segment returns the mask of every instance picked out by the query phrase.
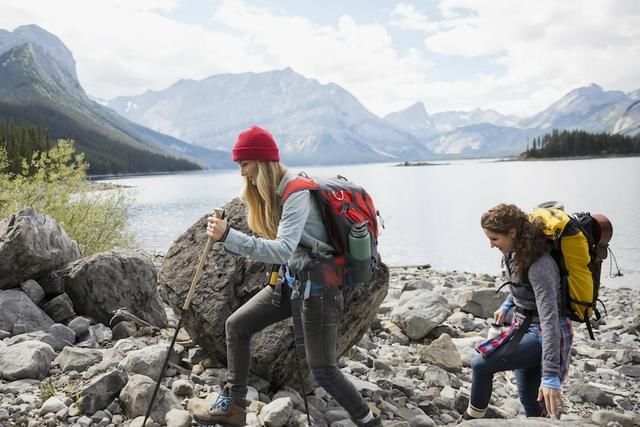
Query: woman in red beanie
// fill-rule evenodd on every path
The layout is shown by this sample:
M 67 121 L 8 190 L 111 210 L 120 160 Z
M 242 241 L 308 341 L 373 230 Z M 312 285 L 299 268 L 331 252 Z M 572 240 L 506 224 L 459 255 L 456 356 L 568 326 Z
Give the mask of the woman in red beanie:
M 373 415 L 357 390 L 336 366 L 337 325 L 343 310 L 343 296 L 339 287 L 329 287 L 311 280 L 299 280 L 301 274 L 312 261 L 312 252 L 327 258 L 336 254 L 330 243 L 321 213 L 307 191 L 296 191 L 281 204 L 281 195 L 287 184 L 294 178 L 280 162 L 278 148 L 271 134 L 264 129 L 254 126 L 239 135 L 232 152 L 234 161 L 238 163 L 245 182 L 242 196 L 247 206 L 249 227 L 258 237 L 247 235 L 230 227 L 225 219 L 208 218 L 207 234 L 214 240 L 224 242 L 225 251 L 249 257 L 257 261 L 286 266 L 285 278 L 287 286 L 267 286 L 231 315 L 226 322 L 227 357 L 229 377 L 221 395 L 204 414 L 194 414 L 200 423 L 209 424 L 244 425 L 246 421 L 246 398 L 250 359 L 250 341 L 253 334 L 272 324 L 292 317 L 292 298 L 297 308 L 301 297 L 304 344 L 309 366 L 315 380 L 345 408 L 357 424 L 363 426 L 381 426 L 381 421 Z

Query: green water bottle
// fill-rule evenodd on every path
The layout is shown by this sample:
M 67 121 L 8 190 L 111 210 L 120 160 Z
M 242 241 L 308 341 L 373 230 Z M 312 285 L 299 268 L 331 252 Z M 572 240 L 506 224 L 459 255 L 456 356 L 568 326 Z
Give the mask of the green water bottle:
M 367 222 L 360 223 L 352 224 L 348 238 L 349 242 L 349 254 L 355 259 L 359 261 L 365 261 L 371 259 L 371 246 L 369 230 Z

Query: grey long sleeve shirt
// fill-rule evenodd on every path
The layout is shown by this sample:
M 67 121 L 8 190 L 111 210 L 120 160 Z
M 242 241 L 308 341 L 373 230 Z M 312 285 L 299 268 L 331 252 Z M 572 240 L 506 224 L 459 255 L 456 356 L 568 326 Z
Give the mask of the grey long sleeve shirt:
M 528 274 L 529 281 L 531 286 L 516 286 L 510 285 L 511 295 L 514 304 L 518 307 L 530 310 L 537 310 L 539 318 L 533 318 L 534 323 L 539 321 L 542 333 L 542 377 L 560 377 L 561 367 L 560 340 L 561 332 L 559 322 L 560 290 L 560 276 L 557 264 L 549 254 L 544 254 L 529 267 Z M 508 267 L 506 273 L 507 279 L 517 283 L 516 277 L 512 279 Z
M 277 264 L 287 264 L 294 273 L 302 270 L 310 260 L 307 248 L 325 257 L 333 256 L 335 252 L 328 242 L 328 237 L 321 213 L 309 191 L 299 191 L 291 195 L 284 204 L 276 238 L 272 240 L 248 235 L 237 230 L 231 228 L 224 242 L 224 247 L 228 252 L 238 255 L 249 257 L 254 260 L 261 262 Z M 286 186 L 296 176 L 288 172 L 280 183 L 277 191 L 280 198 Z

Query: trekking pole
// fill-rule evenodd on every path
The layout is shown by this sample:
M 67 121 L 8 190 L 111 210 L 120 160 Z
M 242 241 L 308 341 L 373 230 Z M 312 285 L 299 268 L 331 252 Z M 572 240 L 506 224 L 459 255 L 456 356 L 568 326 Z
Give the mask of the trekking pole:
M 302 390 L 302 395 L 305 406 L 305 409 L 307 417 L 309 427 L 313 426 L 311 422 L 306 391 L 304 383 L 304 379 L 302 373 L 302 369 L 300 363 L 299 356 L 296 350 L 297 372 L 298 370 L 299 379 Z
M 148 408 L 142 426 L 145 427 L 148 419 L 152 410 L 152 407 L 158 391 L 173 348 L 183 321 L 184 314 L 189 308 L 193 297 L 195 293 L 196 287 L 203 273 L 205 261 L 214 241 L 210 236 L 208 239 L 200 259 L 186 299 L 181 311 L 175 331 L 168 350 L 161 370 Z M 216 209 L 214 211 L 214 217 L 222 219 L 225 217 L 225 213 L 224 209 Z
M 301 303 L 299 298 L 291 300 L 293 314 L 292 331 L 294 342 L 295 362 L 296 362 L 299 379 L 302 391 L 302 396 L 304 401 L 308 424 L 311 427 L 312 425 L 310 417 L 309 409 L 300 360 L 300 353 L 304 354 L 304 337 L 302 328 L 301 309 Z

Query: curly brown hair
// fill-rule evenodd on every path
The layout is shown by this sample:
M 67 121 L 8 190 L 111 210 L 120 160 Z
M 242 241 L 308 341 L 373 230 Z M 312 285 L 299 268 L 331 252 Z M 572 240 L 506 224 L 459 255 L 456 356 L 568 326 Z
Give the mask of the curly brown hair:
M 519 208 L 512 204 L 499 204 L 483 214 L 481 218 L 481 224 L 482 228 L 501 234 L 508 234 L 511 229 L 515 229 L 514 248 L 514 255 L 511 267 L 512 273 L 521 280 L 527 269 L 547 250 L 546 241 L 543 234 L 544 224 L 540 218 L 536 218 L 531 222 L 529 216 Z

